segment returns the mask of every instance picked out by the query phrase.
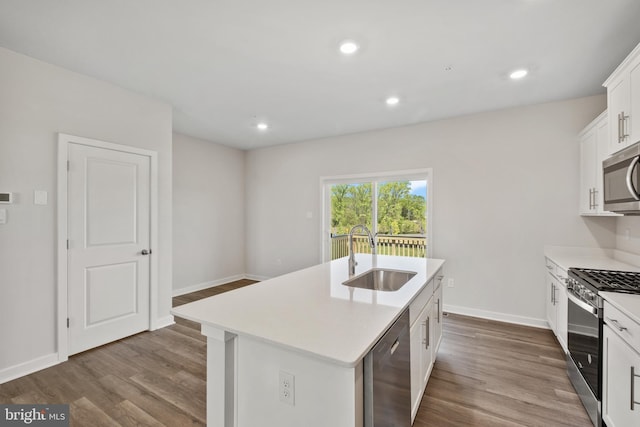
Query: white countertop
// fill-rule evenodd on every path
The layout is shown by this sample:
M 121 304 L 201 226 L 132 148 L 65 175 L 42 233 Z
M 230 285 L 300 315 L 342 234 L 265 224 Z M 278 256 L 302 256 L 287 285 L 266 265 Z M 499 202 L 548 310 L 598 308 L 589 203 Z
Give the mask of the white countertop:
M 387 256 L 377 255 L 375 267 L 411 271 L 418 273 L 399 290 L 394 292 L 375 291 L 349 287 L 342 284 L 348 277 L 347 257 L 291 273 L 249 286 L 177 307 L 171 311 L 174 315 L 222 330 L 258 339 L 346 366 L 354 366 L 359 362 L 442 266 L 445 260 Z M 371 255 L 357 254 L 356 276 L 374 266 Z
M 600 295 L 612 305 L 627 315 L 638 324 L 640 324 L 640 295 L 635 295 L 622 293 L 608 292 L 601 292 Z M 605 311 L 605 317 L 607 314 L 605 309 Z
M 636 266 L 640 264 L 640 256 L 615 250 L 594 248 L 570 247 L 545 246 L 544 251 L 544 255 L 565 270 L 567 270 L 572 267 L 629 271 L 640 271 L 640 268 Z

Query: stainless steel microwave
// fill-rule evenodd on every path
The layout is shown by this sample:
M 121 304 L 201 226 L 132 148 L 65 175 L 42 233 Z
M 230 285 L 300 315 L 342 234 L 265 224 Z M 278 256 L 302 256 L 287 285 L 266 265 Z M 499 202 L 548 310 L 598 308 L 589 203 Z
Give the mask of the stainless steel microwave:
M 640 167 L 639 163 L 640 159 L 640 143 L 636 143 L 603 161 L 604 210 L 619 213 L 626 215 L 640 215 Z

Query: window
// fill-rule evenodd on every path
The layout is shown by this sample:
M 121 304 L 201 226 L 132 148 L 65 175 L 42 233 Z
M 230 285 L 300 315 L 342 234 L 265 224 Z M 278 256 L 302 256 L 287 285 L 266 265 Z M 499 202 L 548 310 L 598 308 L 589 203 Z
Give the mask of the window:
M 431 253 L 429 234 L 430 192 L 431 170 L 424 170 L 362 176 L 322 178 L 324 198 L 324 218 L 323 261 L 337 259 L 348 255 L 348 234 L 352 227 L 359 224 L 365 225 L 376 236 L 377 252 L 383 255 L 426 257 Z M 371 253 L 371 249 L 364 235 L 356 234 L 354 238 L 354 250 L 358 253 Z

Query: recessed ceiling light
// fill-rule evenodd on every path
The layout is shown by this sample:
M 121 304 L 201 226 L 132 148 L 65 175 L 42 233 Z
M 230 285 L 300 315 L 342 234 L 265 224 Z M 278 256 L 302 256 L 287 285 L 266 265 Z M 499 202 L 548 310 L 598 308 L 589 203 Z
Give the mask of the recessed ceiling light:
M 269 127 L 267 123 L 263 122 L 259 122 L 256 126 L 257 129 L 262 131 L 266 131 L 268 128 Z
M 525 69 L 521 69 L 514 71 L 510 74 L 510 78 L 513 79 L 520 79 L 524 77 L 528 74 L 528 71 Z
M 399 98 L 394 96 L 390 96 L 392 97 L 388 97 L 385 101 L 388 106 L 394 106 L 398 104 L 399 102 Z
M 351 55 L 355 53 L 359 50 L 359 45 L 355 42 L 351 40 L 346 40 L 341 43 L 339 48 L 340 52 L 344 54 L 345 55 Z

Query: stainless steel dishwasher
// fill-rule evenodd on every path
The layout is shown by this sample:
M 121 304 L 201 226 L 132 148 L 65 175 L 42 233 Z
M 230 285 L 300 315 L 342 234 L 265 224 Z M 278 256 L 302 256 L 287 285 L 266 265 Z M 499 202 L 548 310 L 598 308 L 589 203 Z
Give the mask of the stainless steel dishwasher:
M 364 358 L 364 427 L 411 427 L 411 398 L 410 353 L 409 313 L 408 308 L 400 316 Z

